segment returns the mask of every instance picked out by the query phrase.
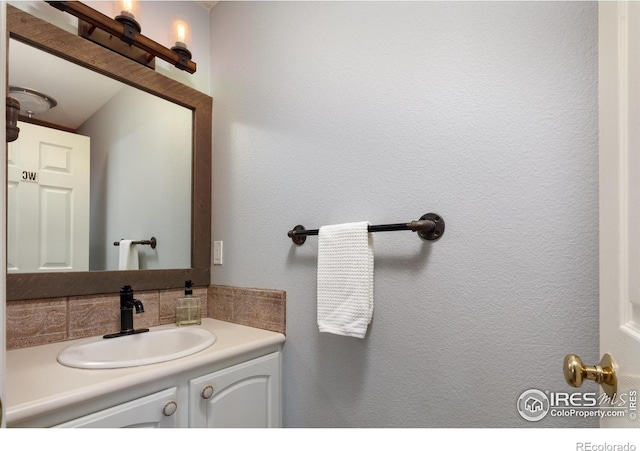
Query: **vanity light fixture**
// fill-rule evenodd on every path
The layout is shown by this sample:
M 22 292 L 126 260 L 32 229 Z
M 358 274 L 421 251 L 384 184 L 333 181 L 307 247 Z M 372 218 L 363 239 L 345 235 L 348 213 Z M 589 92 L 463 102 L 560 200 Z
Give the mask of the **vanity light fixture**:
M 121 39 L 125 42 L 130 45 L 135 41 L 135 37 L 137 33 L 141 33 L 141 26 L 135 18 L 137 15 L 139 18 L 139 3 L 132 0 L 125 0 L 121 1 L 114 2 L 114 8 L 115 20 L 124 25 L 124 34 Z
M 179 61 L 177 67 L 184 68 L 182 67 L 187 67 L 188 63 L 191 59 L 192 55 L 188 48 L 190 41 L 190 28 L 188 22 L 183 17 L 175 19 L 172 25 L 170 41 L 176 44 L 170 49 L 179 55 Z
M 44 1 L 57 9 L 79 18 L 79 27 L 78 34 L 83 37 L 151 68 L 155 68 L 155 56 L 170 63 L 180 69 L 192 74 L 196 72 L 196 63 L 191 60 L 191 53 L 187 50 L 186 54 L 181 50 L 176 50 L 165 47 L 142 34 L 140 24 L 135 20 L 136 3 L 131 1 L 118 2 L 118 11 L 115 20 L 78 1 Z

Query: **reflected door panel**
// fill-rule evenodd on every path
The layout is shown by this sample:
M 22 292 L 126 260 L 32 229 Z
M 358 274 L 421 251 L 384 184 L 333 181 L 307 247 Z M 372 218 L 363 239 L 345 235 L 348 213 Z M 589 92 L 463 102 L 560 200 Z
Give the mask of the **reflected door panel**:
M 90 141 L 88 137 L 21 122 L 19 140 L 9 144 L 8 196 L 8 272 L 87 271 L 89 266 L 88 244 L 89 240 L 89 215 Z

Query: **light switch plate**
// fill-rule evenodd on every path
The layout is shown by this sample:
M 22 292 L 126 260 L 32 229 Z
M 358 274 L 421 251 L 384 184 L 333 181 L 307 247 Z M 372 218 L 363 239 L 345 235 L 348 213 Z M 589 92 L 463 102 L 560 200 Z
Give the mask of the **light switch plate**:
M 222 265 L 223 263 L 223 242 L 221 241 L 214 241 L 213 252 L 213 264 L 216 265 Z

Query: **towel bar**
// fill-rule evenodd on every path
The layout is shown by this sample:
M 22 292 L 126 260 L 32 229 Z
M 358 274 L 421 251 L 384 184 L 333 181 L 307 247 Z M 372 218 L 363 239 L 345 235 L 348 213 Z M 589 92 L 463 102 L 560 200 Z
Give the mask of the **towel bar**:
M 427 213 L 417 220 L 406 223 L 375 225 L 368 226 L 368 232 L 375 232 L 409 230 L 416 232 L 421 239 L 431 241 L 437 240 L 443 235 L 445 228 L 444 218 L 434 213 Z M 288 232 L 288 237 L 290 237 L 295 244 L 300 245 L 304 244 L 307 236 L 313 236 L 318 235 L 320 229 L 314 229 L 306 230 L 303 225 L 298 225 Z
M 132 244 L 141 245 L 150 245 L 151 249 L 156 249 L 157 241 L 155 237 L 151 237 L 151 239 L 147 240 L 133 241 Z M 116 241 L 112 244 L 115 246 L 119 246 L 120 245 L 120 241 Z

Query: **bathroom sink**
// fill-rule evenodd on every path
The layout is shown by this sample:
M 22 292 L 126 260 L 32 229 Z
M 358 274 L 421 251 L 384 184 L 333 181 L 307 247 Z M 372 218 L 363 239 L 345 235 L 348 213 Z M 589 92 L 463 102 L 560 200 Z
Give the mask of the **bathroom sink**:
M 211 332 L 204 329 L 193 327 L 176 327 L 154 330 L 144 333 L 108 339 L 100 337 L 93 337 L 71 345 L 62 350 L 57 357 L 58 362 L 68 367 L 91 369 L 104 369 L 140 366 L 172 360 L 184 357 L 206 349 L 215 342 L 216 336 Z

